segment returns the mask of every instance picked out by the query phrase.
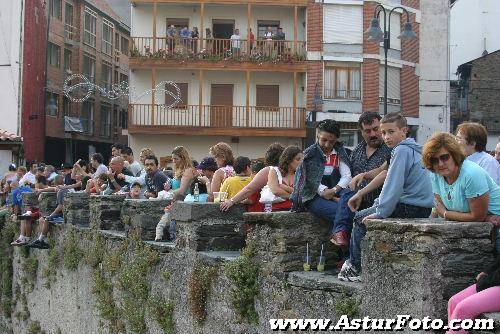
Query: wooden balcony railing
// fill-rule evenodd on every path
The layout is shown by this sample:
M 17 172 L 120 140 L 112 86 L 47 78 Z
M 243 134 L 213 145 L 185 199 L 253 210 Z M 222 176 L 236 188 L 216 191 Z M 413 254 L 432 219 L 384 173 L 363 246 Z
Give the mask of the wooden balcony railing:
M 73 26 L 67 23 L 65 23 L 65 38 L 72 39 L 70 40 L 75 40 L 76 34 L 76 27 Z
M 221 39 L 210 39 L 204 38 L 200 39 L 159 37 L 158 38 L 146 37 L 133 37 L 132 42 L 131 57 L 159 59 L 202 60 L 220 61 L 223 60 L 246 61 L 263 62 L 279 62 L 301 61 L 305 60 L 307 55 L 306 42 L 300 41 L 272 40 L 255 40 L 251 41 L 244 39 L 239 40 Z
M 161 105 L 141 104 L 131 104 L 129 108 L 129 126 L 158 126 L 176 128 L 204 127 L 211 128 L 231 128 L 238 129 L 245 128 L 264 129 L 262 128 L 279 130 L 290 129 L 305 129 L 305 108 L 283 107 L 233 106 L 195 105 L 178 106 L 171 108 L 167 108 Z

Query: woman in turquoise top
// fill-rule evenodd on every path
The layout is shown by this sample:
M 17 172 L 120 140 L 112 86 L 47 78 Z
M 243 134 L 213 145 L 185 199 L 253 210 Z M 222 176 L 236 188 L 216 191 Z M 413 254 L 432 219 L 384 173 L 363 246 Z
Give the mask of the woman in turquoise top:
M 467 222 L 477 222 L 490 220 L 489 216 L 500 216 L 500 188 L 480 166 L 470 161 L 465 160 L 466 156 L 462 148 L 455 137 L 448 133 L 437 133 L 427 141 L 424 147 L 423 158 L 425 166 L 433 172 L 431 178 L 433 189 L 436 199 L 436 211 L 438 215 L 448 220 Z
M 195 169 L 193 168 L 192 161 L 189 156 L 188 150 L 181 146 L 177 146 L 172 152 L 172 158 L 174 165 L 174 177 L 171 182 L 171 188 L 174 192 L 174 199 L 179 200 L 183 200 L 189 191 L 190 184 L 194 180 L 195 176 Z

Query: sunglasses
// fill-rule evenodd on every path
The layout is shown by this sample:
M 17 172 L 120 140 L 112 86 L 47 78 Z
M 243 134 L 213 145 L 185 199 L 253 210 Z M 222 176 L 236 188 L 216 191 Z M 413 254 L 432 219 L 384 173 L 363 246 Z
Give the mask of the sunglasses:
M 439 161 L 443 162 L 443 163 L 447 162 L 450 158 L 450 154 L 444 154 L 437 157 L 431 157 L 430 159 L 430 163 L 434 165 L 439 163 Z

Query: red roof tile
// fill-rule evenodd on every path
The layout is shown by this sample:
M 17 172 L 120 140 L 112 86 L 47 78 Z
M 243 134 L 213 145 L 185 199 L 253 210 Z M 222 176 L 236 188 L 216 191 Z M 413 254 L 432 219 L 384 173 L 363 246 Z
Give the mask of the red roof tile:
M 23 140 L 23 138 L 7 131 L 2 129 L 0 129 L 0 141 L 6 141 L 19 142 Z

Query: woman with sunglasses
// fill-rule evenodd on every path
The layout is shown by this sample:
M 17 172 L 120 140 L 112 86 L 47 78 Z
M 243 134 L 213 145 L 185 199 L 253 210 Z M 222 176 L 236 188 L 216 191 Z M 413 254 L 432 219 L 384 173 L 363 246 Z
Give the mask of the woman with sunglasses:
M 431 137 L 425 145 L 423 151 L 423 163 L 432 172 L 431 179 L 436 200 L 435 213 L 448 220 L 466 222 L 498 221 L 500 214 L 500 188 L 493 180 L 486 171 L 472 161 L 466 160 L 466 155 L 457 138 L 448 133 L 437 133 Z M 500 264 L 498 260 L 494 265 L 477 276 L 477 284 L 472 285 L 451 297 L 448 303 L 448 317 L 450 322 L 457 319 L 473 319 L 483 313 L 500 311 Z M 468 333 L 463 330 L 450 331 L 446 333 Z M 494 247 L 499 250 L 499 241 Z

